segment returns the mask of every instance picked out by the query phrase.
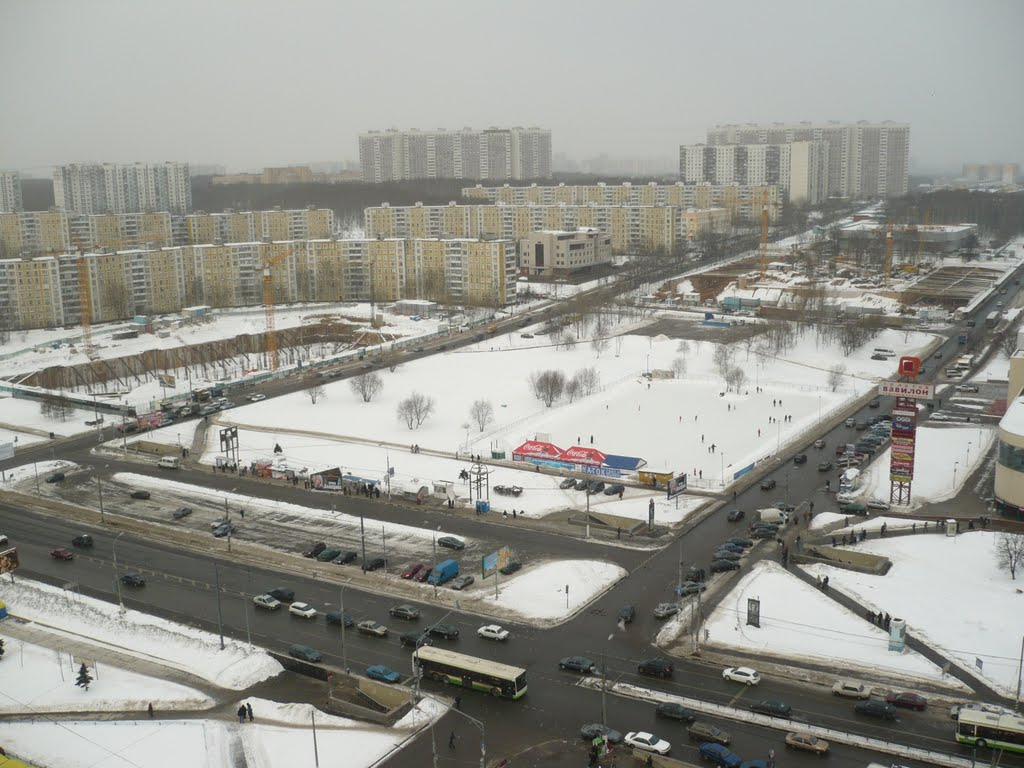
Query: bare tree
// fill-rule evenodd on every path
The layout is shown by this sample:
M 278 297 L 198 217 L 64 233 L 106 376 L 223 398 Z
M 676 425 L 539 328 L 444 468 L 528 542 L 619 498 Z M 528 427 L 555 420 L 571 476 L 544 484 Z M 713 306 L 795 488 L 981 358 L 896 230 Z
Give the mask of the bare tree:
M 735 351 L 731 347 L 721 344 L 716 346 L 713 355 L 713 361 L 719 373 L 724 379 L 733 366 L 733 362 L 735 355 Z
M 1008 331 L 999 342 L 999 347 L 1007 357 L 1012 357 L 1017 350 L 1016 334 Z
M 531 390 L 536 398 L 542 400 L 545 404 L 549 408 L 564 392 L 566 381 L 564 374 L 557 370 L 548 370 L 546 371 L 532 373 L 529 379 Z
M 843 381 L 846 375 L 846 367 L 842 364 L 836 364 L 829 369 L 828 378 L 828 382 L 832 392 L 836 391 Z
M 381 391 L 383 384 L 381 377 L 376 372 L 368 372 L 353 377 L 350 381 L 350 386 L 353 392 L 362 398 L 363 402 L 371 402 L 374 397 Z
M 583 385 L 582 385 L 579 371 L 567 381 L 564 392 L 570 404 L 577 398 L 582 397 L 583 391 Z
M 309 377 L 306 381 L 307 384 L 306 391 L 313 405 L 317 403 L 319 399 L 326 397 L 326 388 L 314 377 Z
M 671 369 L 676 379 L 684 377 L 687 371 L 687 361 L 681 356 L 677 356 L 672 359 Z
M 493 405 L 490 401 L 482 400 L 477 400 L 472 405 L 470 411 L 470 417 L 476 423 L 479 428 L 480 432 L 483 432 L 487 425 L 494 420 L 494 409 Z
M 1024 535 L 1005 533 L 999 535 L 995 543 L 996 562 L 999 568 L 1010 572 L 1011 579 L 1015 580 L 1016 570 L 1024 565 Z
M 684 356 L 690 353 L 691 349 L 691 343 L 687 340 L 683 339 L 678 342 L 676 351 Z
M 419 428 L 426 419 L 433 413 L 435 404 L 433 398 L 414 392 L 398 403 L 396 410 L 397 417 L 406 424 L 409 429 Z
M 746 372 L 739 366 L 734 366 L 730 368 L 726 378 L 727 387 L 732 389 L 739 393 L 748 379 Z
M 610 344 L 609 340 L 605 337 L 601 336 L 594 336 L 591 342 L 591 346 L 594 350 L 598 358 L 601 356 L 602 352 L 606 350 Z
M 413 430 L 415 423 L 415 415 L 413 405 L 409 398 L 407 398 L 400 401 L 396 408 L 396 415 L 399 420 L 405 423 L 408 429 Z
M 579 379 L 582 393 L 589 396 L 595 392 L 598 387 L 600 382 L 600 378 L 596 368 L 591 367 L 578 370 L 576 375 Z
M 574 334 L 569 329 L 563 329 L 554 335 L 555 347 L 562 346 L 568 351 L 575 346 L 577 340 Z

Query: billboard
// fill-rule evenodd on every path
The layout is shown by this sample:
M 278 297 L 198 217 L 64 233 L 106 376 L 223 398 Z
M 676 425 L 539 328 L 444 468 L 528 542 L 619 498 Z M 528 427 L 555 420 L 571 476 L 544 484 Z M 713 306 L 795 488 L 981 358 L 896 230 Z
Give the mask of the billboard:
M 929 383 L 886 381 L 879 382 L 878 394 L 884 396 L 889 396 L 913 399 L 923 399 L 928 400 L 933 398 L 934 394 L 934 385 Z
M 0 443 L 0 460 L 9 459 L 15 457 L 15 444 L 12 442 Z
M 507 566 L 510 561 L 510 552 L 507 545 L 503 545 L 496 551 L 481 557 L 481 569 L 482 579 L 486 579 L 497 571 Z
M 672 499 L 679 495 L 683 494 L 687 489 L 687 473 L 683 473 L 676 476 L 669 481 L 667 489 L 667 499 Z
M 19 566 L 19 562 L 16 548 L 11 548 L 0 552 L 0 575 L 15 571 Z

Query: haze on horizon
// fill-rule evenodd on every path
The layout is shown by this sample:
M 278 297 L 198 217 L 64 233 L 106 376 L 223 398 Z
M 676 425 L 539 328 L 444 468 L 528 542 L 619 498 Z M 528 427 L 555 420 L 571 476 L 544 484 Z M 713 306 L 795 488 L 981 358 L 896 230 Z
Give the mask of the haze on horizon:
M 666 0 L 482 3 L 466 0 L 393 0 L 389 3 L 177 0 L 160 4 L 123 0 L 0 2 L 0 83 L 5 117 L 0 122 L 0 166 L 38 175 L 57 163 L 179 160 L 240 168 L 358 158 L 357 135 L 369 129 L 538 125 L 552 129 L 554 152 L 575 159 L 598 155 L 677 157 L 679 144 L 704 141 L 707 127 L 728 122 L 863 120 L 911 123 L 911 165 L 914 170 L 958 170 L 962 162 L 1022 161 L 1024 106 L 1018 79 L 1024 70 L 1024 4 L 1016 0 L 815 2 L 811 0 L 714 4 Z

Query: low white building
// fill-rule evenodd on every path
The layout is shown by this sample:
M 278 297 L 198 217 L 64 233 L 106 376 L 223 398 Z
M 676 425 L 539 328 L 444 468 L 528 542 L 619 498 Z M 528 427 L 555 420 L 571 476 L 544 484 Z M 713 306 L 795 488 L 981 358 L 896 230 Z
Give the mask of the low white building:
M 612 247 L 610 235 L 593 228 L 580 228 L 575 231 L 551 230 L 540 230 L 519 241 L 519 268 L 525 275 L 562 275 L 587 269 L 612 262 Z

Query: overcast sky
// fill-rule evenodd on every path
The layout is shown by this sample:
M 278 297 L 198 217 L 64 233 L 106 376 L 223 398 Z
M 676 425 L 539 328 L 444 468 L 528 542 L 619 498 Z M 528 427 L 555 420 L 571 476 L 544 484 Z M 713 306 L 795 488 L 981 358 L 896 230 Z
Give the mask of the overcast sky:
M 360 0 L 164 0 L 106 1 L 0 0 L 0 167 L 37 172 L 61 162 L 183 160 L 239 168 L 323 160 L 358 160 L 357 134 L 368 129 L 540 125 L 552 129 L 554 151 L 580 159 L 597 154 L 675 157 L 679 144 L 704 141 L 706 127 L 725 122 L 812 120 L 896 120 L 912 124 L 911 158 L 914 169 L 958 168 L 962 161 L 1024 161 L 1024 3 L 1020 0 L 790 0 L 713 2 L 682 0 Z

